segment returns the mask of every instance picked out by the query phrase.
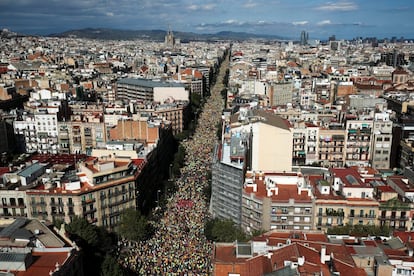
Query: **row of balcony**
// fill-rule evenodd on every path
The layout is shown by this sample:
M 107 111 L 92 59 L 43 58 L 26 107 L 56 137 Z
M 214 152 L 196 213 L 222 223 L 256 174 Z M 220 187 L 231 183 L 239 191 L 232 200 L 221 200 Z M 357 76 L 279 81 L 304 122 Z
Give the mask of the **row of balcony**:
M 109 208 L 114 206 L 126 203 L 130 201 L 130 199 L 126 198 L 125 199 L 113 201 L 114 202 L 105 203 L 107 202 L 102 203 L 102 208 L 104 208 L 109 207 Z
M 62 206 L 62 208 L 65 204 L 63 202 L 49 202 L 49 205 L 47 202 L 43 201 L 39 202 L 31 202 L 31 206 L 48 206 L 46 205 L 55 206 Z M 74 203 L 72 202 L 68 202 L 67 204 L 66 202 L 66 206 L 70 207 L 74 207 Z
M 27 217 L 27 213 L 20 214 L 16 213 L 17 214 L 7 213 L 2 213 L 1 215 L 0 213 L 0 217 L 8 218 L 13 217 Z
M 344 212 L 336 212 L 332 211 L 332 212 L 321 213 L 317 213 L 317 216 L 322 217 L 320 216 L 329 217 L 345 217 L 345 216 Z M 357 214 L 359 215 L 352 214 L 348 214 L 347 217 L 350 218 L 375 218 L 378 216 L 374 214 L 363 214 L 365 215 Z
M 26 205 L 24 204 L 0 204 L 0 208 L 26 208 Z
M 382 220 L 400 220 L 407 221 L 408 219 L 408 217 L 406 216 L 380 216 L 379 219 Z

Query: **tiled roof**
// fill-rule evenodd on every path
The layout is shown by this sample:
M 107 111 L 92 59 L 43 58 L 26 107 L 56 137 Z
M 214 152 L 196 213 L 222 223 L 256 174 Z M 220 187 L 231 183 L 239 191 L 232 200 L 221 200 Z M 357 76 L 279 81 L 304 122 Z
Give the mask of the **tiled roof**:
M 364 276 L 368 275 L 367 274 L 364 269 L 358 268 L 347 263 L 342 261 L 342 260 L 334 258 L 333 261 L 333 265 L 336 271 L 340 273 L 342 275 Z
M 361 180 L 361 176 L 356 168 L 352 167 L 350 168 L 331 168 L 331 172 L 332 171 L 334 176 L 340 178 L 343 183 L 345 187 L 362 188 L 367 188 L 372 186 L 368 183 L 366 183 Z M 356 181 L 351 181 L 351 179 Z
M 295 201 L 306 202 L 311 202 L 312 200 L 311 196 L 309 195 L 307 191 L 303 191 L 299 192 L 297 185 L 293 184 L 278 184 L 277 186 L 278 190 L 277 194 L 272 193 L 270 197 L 273 202 L 289 202 L 290 199 L 294 199 Z M 244 192 L 247 194 L 254 194 L 258 198 L 263 198 L 268 197 L 266 187 L 263 180 L 256 179 L 255 182 L 257 186 L 257 191 L 254 193 L 253 188 L 249 187 L 244 187 Z
M 184 87 L 184 85 L 179 83 L 165 82 L 155 81 L 148 79 L 139 79 L 127 78 L 123 78 L 125 79 L 121 79 L 116 83 L 121 84 L 132 85 L 137 86 L 153 88 L 158 87 Z
M 15 276 L 30 276 L 49 275 L 49 272 L 55 270 L 56 266 L 55 267 L 56 263 L 63 264 L 68 256 L 68 252 L 54 252 L 50 253 L 38 252 L 33 252 L 34 261 L 26 271 L 14 271 Z

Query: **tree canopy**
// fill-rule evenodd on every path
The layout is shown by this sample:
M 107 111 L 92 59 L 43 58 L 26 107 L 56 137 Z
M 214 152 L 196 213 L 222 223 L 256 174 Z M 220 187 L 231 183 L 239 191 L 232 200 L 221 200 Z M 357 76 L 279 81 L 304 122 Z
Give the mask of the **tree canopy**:
M 389 236 L 391 231 L 391 229 L 387 226 L 381 226 L 383 227 L 372 225 L 364 225 L 360 224 L 354 225 L 346 224 L 348 225 L 341 226 L 337 226 L 330 228 L 327 230 L 327 234 L 345 235 L 362 236 Z
M 139 211 L 132 208 L 128 208 L 122 212 L 117 232 L 124 238 L 131 240 L 137 241 L 144 240 L 150 236 L 151 232 L 151 228 L 146 217 L 142 215 Z
M 210 220 L 206 223 L 205 228 L 205 234 L 207 238 L 212 241 L 219 242 L 234 242 L 235 240 L 242 241 L 246 241 L 247 237 L 241 228 L 237 225 L 230 219 L 220 219 L 217 218 Z
M 92 246 L 96 246 L 97 245 L 99 240 L 98 235 L 97 228 L 96 226 L 91 224 L 84 218 L 82 218 L 77 216 L 73 218 L 72 222 L 66 225 L 66 231 L 71 235 L 71 239 L 78 243 L 81 242 L 81 243 L 85 243 Z

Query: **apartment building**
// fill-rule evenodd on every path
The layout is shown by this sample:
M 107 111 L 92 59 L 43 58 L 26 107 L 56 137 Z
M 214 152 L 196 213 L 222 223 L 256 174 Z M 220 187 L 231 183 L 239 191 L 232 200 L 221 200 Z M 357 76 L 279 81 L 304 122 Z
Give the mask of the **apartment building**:
M 78 171 L 69 171 L 63 172 L 52 166 L 49 172 L 42 177 L 42 183 L 34 188 L 26 191 L 29 217 L 50 221 L 59 220 L 69 223 L 74 216 L 78 216 L 83 217 L 91 223 L 113 230 L 120 219 L 120 214 L 123 210 L 136 207 L 136 180 L 140 170 L 144 164 L 144 160 L 127 160 L 117 159 L 113 157 L 99 158 L 90 157 L 85 161 L 78 164 Z
M 133 140 L 142 141 L 146 143 L 154 144 L 160 137 L 160 125 L 152 124 L 146 120 L 139 120 L 137 121 L 128 119 L 130 120 L 120 120 L 117 125 L 109 130 L 109 140 Z
M 86 120 L 78 120 L 58 122 L 58 127 L 59 131 L 58 135 L 59 147 L 59 153 L 84 154 L 89 154 L 93 148 L 99 147 L 103 147 L 106 143 L 107 139 L 106 128 L 105 123 L 99 120 L 95 121 L 90 121 Z
M 320 131 L 319 126 L 315 125 L 312 123 L 306 123 L 305 134 L 305 139 L 306 159 L 306 164 L 311 164 L 319 161 L 318 157 L 318 145 L 319 129 Z
M 386 185 L 381 185 L 375 188 L 375 193 L 376 197 L 380 204 L 379 209 L 379 214 L 378 218 L 380 226 L 385 226 L 389 227 L 394 230 L 401 231 L 413 231 L 413 217 L 414 213 L 412 210 L 413 204 L 412 202 L 404 201 L 399 197 L 397 192 L 391 187 Z
M 249 233 L 256 230 L 286 229 L 291 230 L 311 230 L 313 225 L 313 196 L 310 187 L 306 185 L 303 176 L 299 173 L 267 173 L 250 171 L 246 173 L 245 183 L 243 189 L 242 222 L 242 228 Z
M 155 117 L 165 120 L 166 122 L 170 122 L 173 133 L 176 134 L 182 132 L 188 119 L 190 110 L 189 108 L 188 101 L 167 101 L 163 103 L 159 103 L 148 105 L 136 105 L 135 108 L 137 113 L 143 117 L 147 116 L 148 119 Z
M 165 82 L 155 81 L 148 79 L 139 79 L 125 78 L 117 81 L 116 86 L 116 99 L 122 99 L 136 101 L 145 103 L 148 102 L 164 102 L 166 99 L 171 98 L 175 100 L 188 101 L 189 99 L 189 92 L 185 90 L 184 84 L 175 83 L 169 82 Z
M 269 100 L 270 106 L 277 106 L 289 104 L 292 104 L 293 100 L 293 96 L 294 86 L 292 81 L 285 81 L 281 82 L 272 82 L 267 85 L 268 92 L 267 93 Z
M 202 97 L 204 96 L 205 88 L 204 86 L 203 75 L 201 72 L 194 68 L 187 68 L 183 70 L 180 70 L 174 78 L 180 83 L 184 84 L 186 87 L 186 89 L 192 93 L 199 95 Z
M 240 225 L 242 216 L 242 193 L 245 169 L 248 160 L 248 155 L 251 139 L 251 132 L 239 132 L 231 131 L 230 125 L 228 121 L 223 121 L 223 125 L 222 143 L 216 147 L 213 158 L 212 171 L 212 188 L 210 209 L 214 217 L 231 219 L 236 223 Z
M 0 196 L 1 200 L 0 217 L 5 218 L 11 218 L 28 217 L 27 210 L 27 204 L 26 195 L 24 191 L 14 189 L 5 187 L 0 190 Z
M 346 122 L 345 153 L 345 164 L 352 166 L 369 166 L 371 160 L 372 148 L 373 120 L 357 120 L 359 119 L 352 120 L 352 115 L 347 117 L 351 119 Z
M 230 127 L 232 132 L 237 132 L 252 133 L 251 140 L 249 157 L 249 162 L 248 166 L 250 170 L 260 171 L 260 170 L 264 171 L 268 170 L 273 171 L 291 171 L 292 161 L 292 140 L 293 136 L 289 122 L 283 119 L 279 116 L 266 111 L 253 109 L 254 110 L 240 110 L 240 113 L 233 114 L 230 119 Z
M 293 143 L 292 164 L 295 165 L 305 165 L 306 163 L 306 158 L 305 139 L 306 133 L 305 129 L 301 128 L 295 128 L 292 130 L 293 134 Z
M 56 113 L 50 113 L 45 110 L 39 111 L 33 114 L 25 113 L 13 123 L 14 131 L 17 137 L 18 143 L 24 143 L 26 152 L 31 153 L 35 152 L 56 154 L 58 151 L 58 138 L 57 115 Z
M 322 128 L 319 130 L 318 153 L 318 159 L 320 164 L 327 167 L 342 167 L 344 164 L 345 142 L 345 130 L 341 129 L 328 129 Z
M 376 169 L 390 169 L 390 163 L 392 140 L 392 136 L 393 122 L 389 118 L 389 113 L 376 113 L 374 118 L 372 136 L 372 147 L 371 162 L 371 166 Z

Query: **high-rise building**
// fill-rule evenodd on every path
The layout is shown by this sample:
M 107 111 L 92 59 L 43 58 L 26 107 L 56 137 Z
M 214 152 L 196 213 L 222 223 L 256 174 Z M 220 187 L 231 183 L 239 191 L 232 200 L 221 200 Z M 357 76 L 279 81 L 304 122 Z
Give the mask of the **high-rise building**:
M 306 31 L 302 31 L 301 33 L 300 40 L 300 45 L 307 45 L 308 43 L 309 35 Z
M 242 221 L 242 197 L 245 174 L 245 170 L 254 171 L 263 171 L 290 172 L 292 164 L 292 142 L 293 136 L 289 124 L 283 119 L 277 115 L 261 110 L 243 110 L 239 113 L 229 116 L 223 125 L 223 141 L 216 152 L 212 170 L 212 184 L 211 211 L 214 217 L 231 219 L 240 225 Z

